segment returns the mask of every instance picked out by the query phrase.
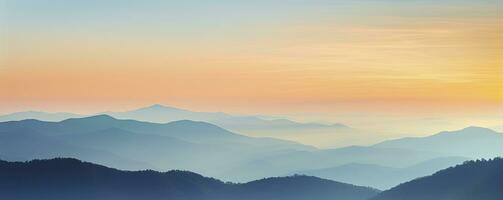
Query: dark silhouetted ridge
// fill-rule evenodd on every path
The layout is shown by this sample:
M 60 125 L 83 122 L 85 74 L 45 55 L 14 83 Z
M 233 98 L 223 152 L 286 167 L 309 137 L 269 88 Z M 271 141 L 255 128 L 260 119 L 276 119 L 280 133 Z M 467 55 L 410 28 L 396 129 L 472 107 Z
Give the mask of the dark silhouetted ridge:
M 463 164 L 440 171 L 432 175 L 414 180 L 400 185 L 389 190 L 383 192 L 371 200 L 499 200 L 503 199 L 503 158 L 496 158 L 492 160 L 486 160 L 468 161 Z
M 312 199 L 324 199 L 328 200 L 339 199 L 349 200 L 366 199 L 378 193 L 378 190 L 366 187 L 362 187 L 319 178 L 313 176 L 297 175 L 286 177 L 279 177 L 267 178 L 243 184 L 239 190 L 242 194 L 250 194 L 243 198 L 256 200 L 265 199 L 305 200 Z
M 195 173 L 184 171 L 157 172 L 152 170 L 138 171 L 122 171 L 74 159 L 62 158 L 47 160 L 36 160 L 25 162 L 12 162 L 0 161 L 0 199 L 14 199 L 18 200 L 39 199 L 64 200 L 76 199 L 97 200 L 120 200 L 124 199 L 139 200 L 159 200 L 163 199 L 178 200 L 233 200 L 237 199 L 254 200 L 346 200 L 365 200 L 377 194 L 377 190 L 306 176 L 297 176 L 265 179 L 242 184 L 225 183 L 216 179 L 204 177 Z

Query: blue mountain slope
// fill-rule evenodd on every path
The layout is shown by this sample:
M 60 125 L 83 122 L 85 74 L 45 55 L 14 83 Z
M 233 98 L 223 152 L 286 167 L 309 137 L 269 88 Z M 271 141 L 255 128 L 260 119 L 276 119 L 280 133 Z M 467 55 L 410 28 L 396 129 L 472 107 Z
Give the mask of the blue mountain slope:
M 436 171 L 460 164 L 469 159 L 461 157 L 442 157 L 425 161 L 411 166 L 398 168 L 394 167 L 389 167 L 373 164 L 367 164 L 353 163 L 327 168 L 302 171 L 294 172 L 297 174 L 301 174 L 310 175 L 353 184 L 368 186 L 380 189 L 388 189 L 397 185 L 411 180 L 417 178 L 433 174 Z
M 270 143 L 255 143 L 258 145 L 268 145 L 272 146 L 277 145 L 289 146 L 293 148 L 308 149 L 314 149 L 311 147 L 292 142 L 281 140 L 255 138 L 243 136 L 226 130 L 210 123 L 187 120 L 176 121 L 163 124 L 154 123 L 131 120 L 119 120 L 107 115 L 99 115 L 83 118 L 75 118 L 64 120 L 60 122 L 46 122 L 35 120 L 27 120 L 6 122 L 0 123 L 0 130 L 7 131 L 13 131 L 30 129 L 42 134 L 55 136 L 62 135 L 68 135 L 89 133 L 114 128 L 122 129 L 139 134 L 151 134 L 170 137 L 193 142 L 207 142 L 205 143 L 228 141 L 250 144 L 256 141 L 266 141 Z
M 77 157 L 89 160 L 97 163 L 104 164 L 115 167 L 121 167 L 124 169 L 139 169 L 152 168 L 152 165 L 137 161 L 131 158 L 126 158 L 102 149 L 98 149 L 69 144 L 58 139 L 39 134 L 34 131 L 30 130 L 28 131 L 6 132 L 0 132 L 0 150 L 2 156 L 0 159 L 17 160 L 29 160 L 37 158 L 71 157 Z
M 60 121 L 71 118 L 75 118 L 82 117 L 82 115 L 70 113 L 52 113 L 33 111 L 28 111 L 26 112 L 19 112 L 0 116 L 0 122 L 12 121 L 16 121 L 28 119 L 35 119 L 45 121 Z
M 469 127 L 458 131 L 442 132 L 428 137 L 408 138 L 386 141 L 373 146 L 377 148 L 398 148 L 422 151 L 428 151 L 437 152 L 454 156 L 459 156 L 475 158 L 490 158 L 498 156 L 503 156 L 503 133 L 496 132 L 490 129 L 479 127 Z
M 349 130 L 350 128 L 342 124 L 301 123 L 285 119 L 265 119 L 270 117 L 263 117 L 247 115 L 232 115 L 220 112 L 198 112 L 155 104 L 155 105 L 124 112 L 106 112 L 100 113 L 120 119 L 129 119 L 157 123 L 164 123 L 182 120 L 203 121 L 218 125 L 226 129 L 242 133 L 249 133 L 249 135 L 262 132 L 269 133 L 264 135 L 256 134 L 256 136 L 272 136 L 285 133 L 289 134 L 302 132 L 307 134 L 311 131 L 318 131 L 323 130 L 328 131 Z M 72 118 L 81 118 L 85 116 L 69 113 L 51 113 L 30 111 L 28 112 L 21 112 L 0 116 L 0 122 L 11 121 L 16 121 L 28 119 L 35 119 L 43 121 L 49 121 L 56 122 Z
M 247 179 L 251 179 L 285 174 L 291 172 L 332 167 L 352 163 L 358 163 L 373 164 L 385 166 L 400 167 L 406 167 L 424 161 L 442 156 L 436 153 L 417 151 L 402 149 L 364 147 L 362 146 L 353 146 L 344 148 L 332 149 L 313 151 L 300 151 L 288 152 L 281 154 L 271 155 L 248 162 L 241 166 L 234 168 L 227 176 L 236 178 Z
M 8 143 L 14 148 L 27 149 L 36 149 L 30 144 L 23 141 L 38 141 L 38 137 L 56 141 L 62 145 L 79 148 L 62 148 L 58 149 L 52 148 L 36 148 L 37 150 L 26 154 L 26 158 L 36 158 L 39 154 L 54 156 L 71 156 L 95 161 L 100 159 L 92 157 L 82 157 L 78 149 L 91 149 L 110 153 L 126 159 L 143 162 L 156 169 L 185 169 L 222 178 L 227 178 L 223 172 L 240 165 L 245 162 L 266 156 L 298 150 L 314 150 L 314 148 L 296 143 L 275 139 L 247 137 L 233 133 L 214 125 L 208 123 L 185 120 L 172 122 L 164 124 L 160 124 L 130 120 L 119 120 L 106 115 L 100 115 L 91 117 L 70 119 L 59 122 L 44 122 L 36 120 L 26 120 L 0 123 L 0 132 L 6 136 L 3 142 Z M 25 140 L 15 140 L 16 137 L 6 135 L 21 135 L 21 133 L 27 133 Z M 113 166 L 123 169 L 130 169 L 136 166 L 118 164 Z M 6 156 L 16 156 L 20 154 L 13 150 L 3 154 Z

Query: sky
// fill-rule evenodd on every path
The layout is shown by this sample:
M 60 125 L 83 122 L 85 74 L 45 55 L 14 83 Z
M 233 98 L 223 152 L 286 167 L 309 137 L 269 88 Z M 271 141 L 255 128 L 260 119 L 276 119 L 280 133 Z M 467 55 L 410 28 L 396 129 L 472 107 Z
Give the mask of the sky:
M 300 120 L 333 120 L 357 123 L 348 118 L 382 119 L 392 117 L 411 116 L 420 119 L 439 117 L 452 118 L 467 123 L 495 124 L 501 117 L 503 106 L 503 1 L 497 0 L 356 0 L 352 1 L 332 0 L 187 0 L 180 1 L 83 0 L 0 0 L 0 114 L 28 110 L 63 111 L 90 113 L 108 110 L 120 111 L 156 103 L 203 111 L 222 111 L 234 113 L 265 113 L 284 114 Z

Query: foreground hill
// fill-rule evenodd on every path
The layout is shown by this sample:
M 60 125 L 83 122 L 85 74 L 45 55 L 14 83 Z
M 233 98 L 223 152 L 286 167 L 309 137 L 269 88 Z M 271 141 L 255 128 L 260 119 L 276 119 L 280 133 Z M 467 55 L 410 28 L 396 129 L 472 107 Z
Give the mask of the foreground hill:
M 371 200 L 499 200 L 503 199 L 503 158 L 497 158 L 493 160 L 472 161 L 450 168 L 440 171 L 430 176 L 414 180 L 383 192 Z
M 269 178 L 242 184 L 235 184 L 225 183 L 215 179 L 205 177 L 191 172 L 179 171 L 172 171 L 164 173 L 153 171 L 122 171 L 73 159 L 54 159 L 50 160 L 36 160 L 28 162 L 12 162 L 0 161 L 0 199 L 14 199 L 18 200 L 39 199 L 66 200 L 72 199 L 79 200 L 122 200 L 127 199 L 136 200 L 156 200 L 160 199 L 183 200 L 232 200 L 236 199 L 257 200 L 365 200 L 377 194 L 377 190 L 306 176 L 298 176 L 279 178 Z

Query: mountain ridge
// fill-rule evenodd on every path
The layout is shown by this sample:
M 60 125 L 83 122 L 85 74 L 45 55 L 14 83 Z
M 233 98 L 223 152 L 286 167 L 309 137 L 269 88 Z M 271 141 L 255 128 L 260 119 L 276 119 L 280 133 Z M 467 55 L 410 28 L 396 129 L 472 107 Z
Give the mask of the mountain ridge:
M 442 157 L 438 158 L 435 158 L 412 165 L 404 167 L 396 167 L 384 166 L 376 164 L 356 163 L 351 163 L 328 168 L 310 170 L 295 172 L 295 174 L 302 174 L 335 180 L 357 185 L 363 185 L 372 187 L 383 190 L 390 188 L 419 177 L 430 175 L 437 171 L 462 163 L 471 159 L 462 157 Z
M 425 200 L 423 199 L 433 200 L 498 200 L 503 198 L 503 190 L 500 189 L 503 184 L 503 158 L 496 158 L 488 160 L 484 160 L 468 161 L 462 164 L 439 171 L 432 175 L 416 179 L 399 185 L 389 190 L 384 191 L 370 200 Z
M 121 157 L 132 163 L 141 162 L 158 169 L 186 169 L 220 178 L 227 178 L 224 173 L 227 168 L 232 168 L 247 160 L 274 154 L 298 150 L 313 150 L 317 148 L 288 141 L 268 138 L 257 138 L 240 135 L 208 123 L 185 120 L 161 124 L 131 120 L 121 120 L 105 115 L 99 115 L 90 117 L 69 119 L 59 122 L 46 122 L 35 120 L 0 122 L 0 137 L 5 144 L 0 149 L 5 156 L 29 159 L 37 158 L 42 155 L 44 159 L 50 156 L 68 156 L 81 158 L 101 164 L 109 164 L 107 157 L 111 160 L 117 160 L 112 157 Z M 120 162 L 126 165 L 112 165 L 124 169 L 138 169 L 136 165 L 129 165 L 125 162 Z
M 232 200 L 236 199 L 255 200 L 285 200 L 289 199 L 298 200 L 304 199 L 323 200 L 333 199 L 338 200 L 365 200 L 377 194 L 378 190 L 366 187 L 357 186 L 313 177 L 304 176 L 278 177 L 258 180 L 240 184 L 225 183 L 217 179 L 205 177 L 193 172 L 174 170 L 166 172 L 159 172 L 151 170 L 133 171 L 123 171 L 74 159 L 64 158 L 58 158 L 49 160 L 36 160 L 25 162 L 12 162 L 0 161 L 0 197 L 11 199 L 25 200 L 30 199 L 50 199 L 59 200 L 74 199 L 117 200 L 121 199 L 142 200 L 158 200 L 162 199 L 185 200 Z M 302 186 L 304 190 L 299 190 L 297 186 Z
M 459 130 L 449 131 L 443 131 L 429 136 L 421 137 L 410 137 L 384 141 L 371 146 L 378 148 L 398 148 L 422 151 L 428 150 L 429 151 L 447 154 L 453 156 L 460 156 L 474 158 L 491 158 L 501 156 L 498 152 L 503 152 L 503 133 L 497 132 L 491 129 L 481 127 L 471 126 Z
M 277 124 L 301 126 L 305 126 L 307 128 L 314 127 L 323 128 L 321 127 L 330 128 L 351 128 L 341 123 L 325 124 L 313 122 L 305 123 L 298 122 L 283 118 L 271 119 L 266 119 L 253 115 L 233 115 L 222 112 L 201 112 L 158 104 L 154 104 L 152 105 L 143 107 L 127 111 L 117 112 L 103 112 L 86 116 L 107 115 L 120 119 L 133 119 L 143 121 L 158 123 L 165 123 L 185 119 L 197 121 L 204 121 L 221 125 L 225 127 L 225 123 L 232 123 L 232 120 L 238 121 L 246 119 L 248 122 L 260 124 L 268 123 L 273 124 Z M 18 112 L 2 115 L 0 115 L 0 122 L 5 121 L 16 121 L 24 119 L 38 119 L 42 121 L 52 121 L 56 122 L 71 118 L 81 118 L 87 115 L 60 112 L 56 113 L 52 113 L 37 111 L 27 111 L 25 112 Z

